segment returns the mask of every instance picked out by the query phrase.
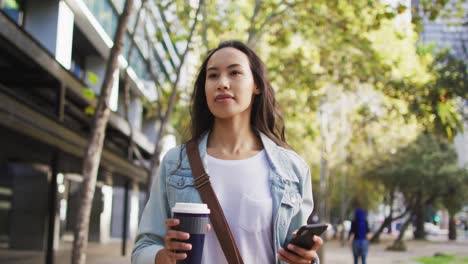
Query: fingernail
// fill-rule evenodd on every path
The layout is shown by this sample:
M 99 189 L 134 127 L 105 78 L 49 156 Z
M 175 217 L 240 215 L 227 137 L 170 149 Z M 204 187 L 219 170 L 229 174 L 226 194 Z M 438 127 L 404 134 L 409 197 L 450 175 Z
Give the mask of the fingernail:
M 178 220 L 180 219 L 174 219 L 173 222 L 173 224 L 178 225 L 180 221 Z
M 294 248 L 294 246 L 290 244 L 287 246 L 288 249 L 293 250 Z
M 191 250 L 192 249 L 192 245 L 190 244 L 185 244 L 185 249 L 187 250 Z

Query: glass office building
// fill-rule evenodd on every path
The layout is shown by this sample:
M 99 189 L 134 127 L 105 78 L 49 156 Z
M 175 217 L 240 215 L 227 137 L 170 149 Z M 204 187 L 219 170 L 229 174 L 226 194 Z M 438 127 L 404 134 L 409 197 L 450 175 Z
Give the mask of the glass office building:
M 19 262 L 11 263 L 43 263 L 53 255 L 55 250 L 70 251 L 72 232 L 79 202 L 83 152 L 89 135 L 92 117 L 88 111 L 97 103 L 113 38 L 124 1 L 118 0 L 0 0 L 0 149 L 0 247 L 0 263 L 9 263 L 15 255 Z M 131 17 L 123 52 L 119 62 L 119 70 L 115 72 L 110 104 L 112 111 L 107 130 L 91 217 L 89 240 L 99 244 L 107 244 L 125 240 L 130 248 L 146 197 L 149 179 L 147 173 L 130 147 L 130 127 L 134 127 L 133 144 L 146 162 L 150 160 L 153 151 L 157 125 L 156 120 L 145 118 L 146 106 L 145 101 L 156 100 L 155 86 L 144 59 L 150 59 L 154 67 L 151 71 L 161 84 L 172 78 L 177 59 L 164 54 L 178 54 L 177 46 L 164 40 L 149 45 L 145 40 L 145 27 L 153 37 L 163 28 L 159 26 L 160 11 L 152 2 L 136 28 L 136 11 Z M 129 123 L 125 117 L 123 82 L 125 74 L 130 78 L 130 96 Z M 131 40 L 135 43 L 131 58 L 127 58 Z M 134 28 L 138 29 L 133 40 L 129 39 Z M 141 1 L 135 0 L 135 11 L 140 7 Z

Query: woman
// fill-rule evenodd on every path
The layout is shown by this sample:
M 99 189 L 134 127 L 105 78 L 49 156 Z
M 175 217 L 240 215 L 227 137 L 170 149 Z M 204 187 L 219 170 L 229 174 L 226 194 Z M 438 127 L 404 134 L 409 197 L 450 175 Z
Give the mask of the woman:
M 362 264 L 366 264 L 366 258 L 368 251 L 368 245 L 367 234 L 369 231 L 368 223 L 366 217 L 366 212 L 360 208 L 355 209 L 355 215 L 351 225 L 351 228 L 348 235 L 348 241 L 353 233 L 354 235 L 352 244 L 352 248 L 354 260 L 354 264 L 358 264 L 359 257 L 361 257 Z
M 192 100 L 191 132 L 192 138 L 197 139 L 202 160 L 223 210 L 245 263 L 313 263 L 317 258 L 316 250 L 323 243 L 320 237 L 314 237 L 315 245 L 310 249 L 304 249 L 285 244 L 299 227 L 304 225 L 313 207 L 310 171 L 304 160 L 287 147 L 284 135 L 284 124 L 281 116 L 276 108 L 273 90 L 267 78 L 265 67 L 257 55 L 243 43 L 234 40 L 222 43 L 209 53 L 202 65 L 196 80 Z M 170 209 L 178 202 L 201 202 L 200 196 L 194 186 L 185 146 L 181 145 L 169 151 L 162 161 L 159 174 L 152 187 L 150 198 L 143 213 L 132 257 L 132 263 L 169 263 L 186 258 L 186 253 L 175 253 L 176 250 L 190 250 L 191 245 L 173 240 L 187 240 L 188 234 L 171 229 L 179 223 L 177 219 L 171 219 Z M 209 232 L 206 238 L 203 253 L 202 263 L 227 263 L 214 231 Z M 287 246 L 290 251 L 281 248 Z

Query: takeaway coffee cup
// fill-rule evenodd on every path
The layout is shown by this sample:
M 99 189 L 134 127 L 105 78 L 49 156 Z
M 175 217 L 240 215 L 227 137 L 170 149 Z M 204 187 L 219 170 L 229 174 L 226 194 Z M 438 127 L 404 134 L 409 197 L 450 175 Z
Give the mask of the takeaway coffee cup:
M 186 252 L 187 254 L 187 258 L 181 261 L 177 261 L 177 263 L 190 264 L 200 264 L 201 262 L 205 237 L 206 231 L 206 227 L 209 221 L 210 210 L 206 204 L 198 203 L 176 203 L 172 209 L 173 217 L 180 220 L 180 224 L 173 229 L 189 233 L 191 237 L 183 242 L 192 244 L 192 249 Z

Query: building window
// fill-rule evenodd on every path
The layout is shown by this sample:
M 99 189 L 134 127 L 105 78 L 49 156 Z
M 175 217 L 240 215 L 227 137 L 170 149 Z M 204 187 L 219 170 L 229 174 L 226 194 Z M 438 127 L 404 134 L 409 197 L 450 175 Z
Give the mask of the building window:
M 113 38 L 117 27 L 118 21 L 119 16 L 112 3 L 108 0 L 84 0 L 85 3 L 101 25 L 102 27 L 111 38 Z
M 0 1 L 0 9 L 19 25 L 21 26 L 23 23 L 23 12 L 21 4 L 21 1 L 15 0 L 4 0 Z
M 127 58 L 128 53 L 130 48 L 130 35 L 127 31 L 126 35 L 123 48 L 122 55 L 129 61 L 130 65 L 134 71 L 140 79 L 146 79 L 146 80 L 150 79 L 150 75 L 147 70 L 144 57 L 142 53 L 141 54 L 140 46 L 136 44 L 134 44 L 132 51 L 131 57 Z
M 72 57 L 71 69 L 70 70 L 79 80 L 84 81 L 85 73 L 85 67 L 84 60 L 81 56 L 80 58 L 75 52 Z
M 113 38 L 117 28 L 119 15 L 117 9 L 119 9 L 123 6 L 124 0 L 84 0 L 85 3 L 101 25 L 108 35 Z M 141 51 L 137 45 L 134 45 L 132 53 L 130 60 L 130 65 L 140 79 L 149 79 L 150 76 L 146 68 L 143 55 L 142 55 Z M 124 43 L 123 54 L 125 58 L 128 53 L 130 46 L 130 35 L 127 31 L 126 37 Z M 133 25 L 136 21 L 131 22 Z M 130 18 L 135 20 L 135 17 Z

